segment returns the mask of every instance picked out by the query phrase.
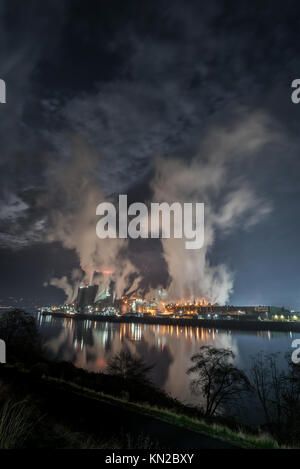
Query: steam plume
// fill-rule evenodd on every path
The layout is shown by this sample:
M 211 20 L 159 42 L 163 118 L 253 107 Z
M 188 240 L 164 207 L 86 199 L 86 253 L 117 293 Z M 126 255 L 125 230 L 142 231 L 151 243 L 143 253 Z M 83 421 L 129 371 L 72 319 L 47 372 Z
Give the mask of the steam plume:
M 217 231 L 221 231 L 225 234 L 237 226 L 247 227 L 260 221 L 271 209 L 268 203 L 261 199 L 240 175 L 234 176 L 234 169 L 236 163 L 251 157 L 267 143 L 271 137 L 268 120 L 264 115 L 256 114 L 235 126 L 229 132 L 222 129 L 214 129 L 201 146 L 201 150 L 190 162 L 186 163 L 178 159 L 157 160 L 155 181 L 153 181 L 154 201 L 159 202 L 205 202 L 205 236 L 204 247 L 199 250 L 185 250 L 185 239 L 162 239 L 163 253 L 168 266 L 168 270 L 171 280 L 168 290 L 169 297 L 175 300 L 181 298 L 194 299 L 198 297 L 206 297 L 212 301 L 223 304 L 227 302 L 233 289 L 233 274 L 225 264 L 212 265 L 209 259 L 209 255 L 212 251 Z
M 41 203 L 56 208 L 50 212 L 50 230 L 47 237 L 48 242 L 60 241 L 65 248 L 75 250 L 78 255 L 81 267 L 84 272 L 82 280 L 89 284 L 92 276 L 94 283 L 108 285 L 112 278 L 116 283 L 116 289 L 119 295 L 127 288 L 130 277 L 136 270 L 126 255 L 127 239 L 106 239 L 100 240 L 96 235 L 96 208 L 99 203 L 110 200 L 100 189 L 97 182 L 98 161 L 95 154 L 78 138 L 72 138 L 68 160 L 54 163 L 49 174 L 49 183 L 50 191 Z M 64 289 L 69 297 L 69 290 L 64 280 L 51 279 L 52 284 Z M 110 275 L 93 274 L 104 270 L 111 271 Z

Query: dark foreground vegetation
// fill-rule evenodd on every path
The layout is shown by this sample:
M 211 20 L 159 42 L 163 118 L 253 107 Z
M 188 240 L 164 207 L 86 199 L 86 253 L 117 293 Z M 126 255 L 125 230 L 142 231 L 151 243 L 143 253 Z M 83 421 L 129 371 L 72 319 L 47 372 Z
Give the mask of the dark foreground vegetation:
M 137 357 L 133 357 L 125 348 L 111 360 L 105 373 L 91 373 L 66 362 L 49 361 L 45 357 L 42 344 L 33 318 L 25 312 L 16 310 L 0 315 L 0 337 L 6 342 L 8 363 L 0 365 L 0 448 L 160 448 L 227 448 L 231 447 L 258 448 L 285 446 L 300 446 L 300 369 L 291 363 L 287 374 L 279 371 L 276 356 L 255 355 L 249 376 L 233 366 L 231 350 L 203 347 L 191 360 L 191 367 L 187 370 L 191 377 L 192 390 L 199 396 L 199 407 L 187 406 L 172 398 L 152 385 L 150 377 L 151 368 Z M 237 403 L 253 395 L 265 414 L 265 423 L 259 428 L 244 428 L 235 420 L 232 403 Z

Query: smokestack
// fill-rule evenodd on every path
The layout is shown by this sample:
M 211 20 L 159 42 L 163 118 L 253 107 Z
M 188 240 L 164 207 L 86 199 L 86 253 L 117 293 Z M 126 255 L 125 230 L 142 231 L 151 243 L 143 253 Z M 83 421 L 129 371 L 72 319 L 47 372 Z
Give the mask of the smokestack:
M 90 275 L 89 284 L 91 287 L 93 279 L 94 275 L 94 270 L 92 270 Z

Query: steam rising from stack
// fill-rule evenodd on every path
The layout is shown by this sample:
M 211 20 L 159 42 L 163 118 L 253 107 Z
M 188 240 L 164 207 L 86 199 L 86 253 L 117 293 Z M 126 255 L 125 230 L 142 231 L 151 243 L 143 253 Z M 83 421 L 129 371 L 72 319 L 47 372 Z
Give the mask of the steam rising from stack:
M 99 240 L 96 235 L 95 227 L 96 223 L 96 206 L 101 202 L 108 201 L 98 186 L 97 181 L 97 169 L 99 165 L 95 155 L 91 151 L 80 139 L 74 137 L 71 141 L 71 148 L 68 161 L 54 163 L 49 174 L 49 185 L 53 189 L 41 203 L 51 207 L 57 207 L 50 212 L 51 228 L 47 238 L 49 242 L 60 241 L 65 248 L 73 249 L 77 252 L 83 274 L 82 281 L 89 284 L 93 274 L 93 283 L 108 287 L 112 278 L 116 283 L 116 295 L 120 296 L 128 286 L 129 279 L 136 270 L 126 255 L 126 248 L 128 241 L 124 239 L 109 239 Z M 65 277 L 61 279 L 52 279 L 49 283 L 64 289 L 70 299 L 70 285 Z M 102 275 L 101 271 L 113 272 L 109 275 Z
M 233 288 L 233 275 L 224 264 L 212 265 L 209 260 L 209 255 L 212 250 L 217 232 L 220 231 L 224 234 L 239 226 L 246 227 L 256 223 L 271 210 L 270 206 L 258 197 L 241 176 L 234 178 L 233 173 L 235 164 L 241 164 L 241 160 L 251 157 L 271 138 L 266 117 L 259 114 L 255 114 L 228 132 L 221 129 L 215 129 L 202 144 L 200 153 L 187 163 L 180 159 L 161 159 L 157 161 L 155 178 L 152 185 L 154 193 L 154 200 L 158 202 L 205 202 L 205 234 L 204 247 L 199 250 L 185 250 L 185 239 L 162 239 L 163 251 L 171 280 L 168 290 L 169 299 L 174 300 L 185 298 L 193 300 L 199 298 L 209 298 L 211 302 L 226 303 Z
M 167 264 L 170 281 L 168 289 L 168 300 L 208 298 L 213 302 L 223 304 L 228 301 L 233 288 L 233 275 L 225 264 L 213 265 L 209 258 L 218 232 L 225 234 L 238 227 L 247 227 L 260 221 L 272 208 L 261 199 L 240 175 L 234 176 L 234 168 L 263 148 L 264 144 L 270 140 L 269 122 L 264 115 L 256 114 L 243 121 L 230 130 L 214 129 L 202 143 L 200 151 L 194 158 L 187 160 L 171 158 L 157 160 L 152 185 L 154 202 L 183 202 L 205 202 L 205 236 L 204 247 L 199 250 L 185 250 L 185 239 L 161 239 L 163 254 Z M 69 300 L 73 300 L 80 280 L 90 283 L 89 275 L 93 272 L 93 282 L 107 288 L 112 280 L 115 280 L 116 297 L 121 297 L 125 291 L 129 294 L 138 289 L 141 277 L 128 258 L 126 239 L 108 239 L 100 240 L 96 235 L 96 222 L 95 209 L 99 203 L 112 200 L 104 196 L 97 183 L 98 160 L 80 139 L 73 139 L 68 161 L 54 163 L 49 176 L 49 186 L 53 188 L 42 202 L 48 207 L 57 206 L 50 214 L 52 228 L 48 236 L 48 242 L 59 241 L 66 248 L 75 249 L 78 255 L 81 267 L 85 272 L 82 279 L 78 273 L 72 278 L 75 288 L 70 284 L 65 276 L 60 279 L 51 279 L 48 283 L 64 289 Z

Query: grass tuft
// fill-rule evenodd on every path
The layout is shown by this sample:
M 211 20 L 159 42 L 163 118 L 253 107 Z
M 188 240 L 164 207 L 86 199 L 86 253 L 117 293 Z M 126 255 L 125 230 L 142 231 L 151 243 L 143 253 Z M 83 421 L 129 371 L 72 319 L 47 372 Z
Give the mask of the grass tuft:
M 28 437 L 32 428 L 31 417 L 31 411 L 26 401 L 14 402 L 8 399 L 3 405 L 0 411 L 0 449 L 5 449 L 20 448 Z

